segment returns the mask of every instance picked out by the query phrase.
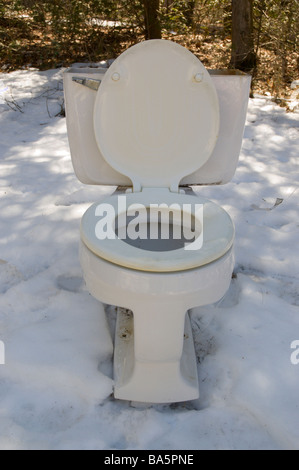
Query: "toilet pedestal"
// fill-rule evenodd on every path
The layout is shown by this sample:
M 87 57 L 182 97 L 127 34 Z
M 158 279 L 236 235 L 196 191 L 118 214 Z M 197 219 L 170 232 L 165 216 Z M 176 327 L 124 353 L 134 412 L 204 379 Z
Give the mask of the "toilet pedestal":
M 196 359 L 189 315 L 175 305 L 155 302 L 147 303 L 141 308 L 134 309 L 134 315 L 121 310 L 118 312 L 115 335 L 114 372 L 115 387 L 114 394 L 116 398 L 137 401 L 157 403 L 177 402 L 186 396 L 185 400 L 191 400 L 199 397 Z M 165 320 L 162 324 L 161 317 Z

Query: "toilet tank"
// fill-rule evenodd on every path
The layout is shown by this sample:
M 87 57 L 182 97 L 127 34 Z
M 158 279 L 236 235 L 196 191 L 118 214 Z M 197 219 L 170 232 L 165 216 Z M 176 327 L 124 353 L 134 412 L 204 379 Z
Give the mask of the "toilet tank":
M 108 69 L 91 67 L 83 68 L 75 68 L 71 67 L 65 71 L 63 75 L 67 129 L 72 161 L 77 178 L 85 184 L 123 186 L 132 186 L 130 179 L 114 170 L 104 159 L 96 143 L 93 126 L 93 109 L 97 91 L 79 83 L 85 79 L 101 80 Z M 225 184 L 230 181 L 235 172 L 241 148 L 249 96 L 251 77 L 239 71 L 231 70 L 209 70 L 210 74 L 218 95 L 220 115 L 220 126 L 218 139 L 212 154 L 207 162 L 199 169 L 181 180 L 180 186 L 191 185 Z

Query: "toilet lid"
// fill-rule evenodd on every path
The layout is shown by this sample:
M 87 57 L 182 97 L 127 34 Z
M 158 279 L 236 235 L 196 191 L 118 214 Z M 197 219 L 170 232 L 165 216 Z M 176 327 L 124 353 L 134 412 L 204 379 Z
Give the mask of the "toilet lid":
M 97 93 L 94 109 L 94 127 L 97 143 L 105 159 L 113 168 L 131 179 L 134 189 L 139 191 L 143 187 L 167 187 L 177 192 L 180 179 L 197 170 L 208 160 L 215 146 L 219 127 L 219 111 L 217 94 L 208 72 L 196 56 L 182 46 L 167 40 L 150 40 L 138 44 L 128 49 L 115 60 L 106 73 Z

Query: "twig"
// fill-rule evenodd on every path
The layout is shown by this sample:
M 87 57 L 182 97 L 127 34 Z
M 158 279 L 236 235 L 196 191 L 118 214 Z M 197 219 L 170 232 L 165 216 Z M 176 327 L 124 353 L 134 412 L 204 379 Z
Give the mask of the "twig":
M 8 107 L 14 111 L 20 111 L 18 112 L 24 113 L 21 106 L 17 103 L 12 94 L 12 90 L 11 92 L 11 100 L 9 100 L 6 98 L 5 97 L 5 101 L 8 106 Z

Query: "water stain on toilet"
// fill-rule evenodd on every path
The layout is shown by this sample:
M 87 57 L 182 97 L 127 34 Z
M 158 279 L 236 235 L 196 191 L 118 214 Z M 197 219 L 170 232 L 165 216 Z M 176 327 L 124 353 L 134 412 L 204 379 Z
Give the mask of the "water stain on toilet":
M 133 315 L 131 311 L 123 308 L 118 308 L 120 322 L 118 332 L 119 337 L 124 341 L 130 341 L 133 333 Z

